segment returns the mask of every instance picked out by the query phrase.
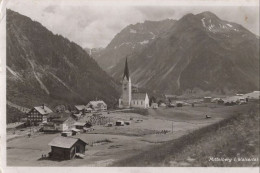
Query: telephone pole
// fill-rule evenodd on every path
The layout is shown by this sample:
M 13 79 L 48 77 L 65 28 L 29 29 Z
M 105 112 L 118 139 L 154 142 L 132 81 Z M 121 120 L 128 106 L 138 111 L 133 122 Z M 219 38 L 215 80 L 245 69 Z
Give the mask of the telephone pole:
M 173 132 L 173 120 L 172 122 L 172 134 Z

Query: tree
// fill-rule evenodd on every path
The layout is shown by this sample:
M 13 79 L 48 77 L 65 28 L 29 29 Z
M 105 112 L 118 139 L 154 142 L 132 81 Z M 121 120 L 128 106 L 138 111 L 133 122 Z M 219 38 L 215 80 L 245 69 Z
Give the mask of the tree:
M 153 96 L 152 95 L 149 101 L 149 104 L 151 107 L 152 103 L 156 103 L 156 98 Z

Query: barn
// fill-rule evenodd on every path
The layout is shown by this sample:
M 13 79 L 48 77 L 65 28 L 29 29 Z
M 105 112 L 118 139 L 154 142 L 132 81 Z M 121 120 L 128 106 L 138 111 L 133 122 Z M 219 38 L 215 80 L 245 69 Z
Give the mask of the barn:
M 47 145 L 51 146 L 51 149 L 50 156 L 52 159 L 63 160 L 68 160 L 72 159 L 77 155 L 84 155 L 85 153 L 85 148 L 87 144 L 87 143 L 82 140 L 78 138 L 68 137 L 59 136 L 55 138 Z

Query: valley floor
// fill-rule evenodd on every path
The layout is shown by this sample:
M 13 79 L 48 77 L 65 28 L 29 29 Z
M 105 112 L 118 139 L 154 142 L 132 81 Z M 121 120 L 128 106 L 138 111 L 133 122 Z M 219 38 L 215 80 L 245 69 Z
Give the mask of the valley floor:
M 10 166 L 237 166 L 235 165 L 221 164 L 218 162 L 207 162 L 210 156 L 220 157 L 221 153 L 228 154 L 230 148 L 235 154 L 238 150 L 242 157 L 250 157 L 254 155 L 244 155 L 240 151 L 255 153 L 260 151 L 246 148 L 249 144 L 253 146 L 259 146 L 259 140 L 254 134 L 260 130 L 256 124 L 260 121 L 257 115 L 253 116 L 255 120 L 251 121 L 251 118 L 247 118 L 252 110 L 259 116 L 259 112 L 254 109 L 259 106 L 255 103 L 250 103 L 245 105 L 225 106 L 210 103 L 208 104 L 201 104 L 194 107 L 189 106 L 174 108 L 169 108 L 149 109 L 149 116 L 144 116 L 133 113 L 115 113 L 105 114 L 113 123 L 117 120 L 131 121 L 131 124 L 127 126 L 116 126 L 110 127 L 98 126 L 94 126 L 94 131 L 87 133 L 82 133 L 76 136 L 87 142 L 86 155 L 83 159 L 76 159 L 65 161 L 53 161 L 46 159 L 41 159 L 42 154 L 47 155 L 50 150 L 48 144 L 52 139 L 61 134 L 48 134 L 36 133 L 30 138 L 23 136 L 11 138 L 7 141 L 7 165 Z M 235 142 L 240 142 L 241 147 L 233 146 Z M 231 139 L 232 134 L 236 134 L 237 138 Z M 206 120 L 205 115 L 212 116 Z M 250 130 L 246 130 L 246 126 L 250 126 Z M 233 117 L 242 117 L 242 119 L 236 119 Z M 245 141 L 240 140 L 247 136 Z M 7 132 L 10 137 L 12 132 Z M 244 121 L 248 119 L 250 122 Z

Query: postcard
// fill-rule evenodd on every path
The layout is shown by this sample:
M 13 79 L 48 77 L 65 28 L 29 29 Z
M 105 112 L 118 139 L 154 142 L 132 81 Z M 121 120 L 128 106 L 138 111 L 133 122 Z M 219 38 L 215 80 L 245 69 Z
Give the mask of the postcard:
M 187 172 L 191 170 L 199 172 L 207 171 L 216 172 L 221 170 L 225 172 L 259 172 L 259 101 L 260 97 L 259 84 L 259 0 L 225 1 L 204 0 L 174 1 L 145 0 L 139 1 L 106 0 L 101 1 L 87 0 L 1 0 L 0 42 L 1 116 L 1 162 L 0 167 L 2 172 L 83 172 L 87 171 L 104 172 Z

